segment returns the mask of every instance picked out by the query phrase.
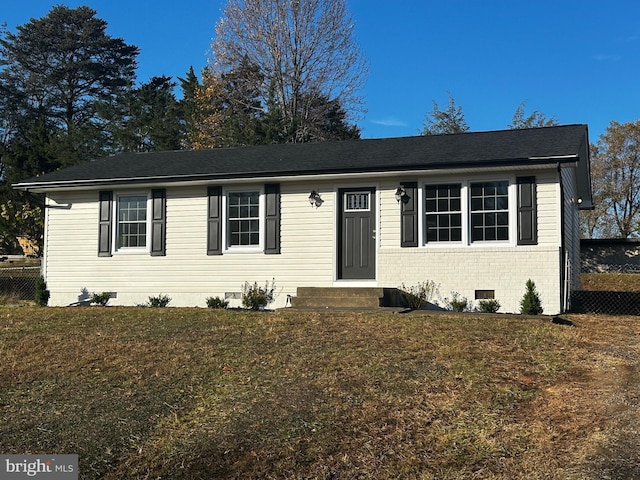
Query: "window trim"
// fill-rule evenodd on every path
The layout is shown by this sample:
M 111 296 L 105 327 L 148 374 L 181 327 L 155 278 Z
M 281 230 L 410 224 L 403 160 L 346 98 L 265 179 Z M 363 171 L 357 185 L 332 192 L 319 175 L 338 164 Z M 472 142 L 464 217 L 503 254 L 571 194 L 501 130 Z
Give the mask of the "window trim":
M 114 191 L 112 209 L 113 213 L 112 226 L 112 233 L 111 246 L 113 254 L 150 254 L 151 248 L 151 223 L 152 201 L 151 190 L 146 191 Z M 129 197 L 135 196 L 146 197 L 146 232 L 145 247 L 122 247 L 118 246 L 118 237 L 120 228 L 119 215 L 119 198 L 128 196 Z
M 224 188 L 222 192 L 222 227 L 223 253 L 249 253 L 264 252 L 265 214 L 265 189 L 264 185 L 241 185 L 228 188 Z M 254 245 L 231 245 L 229 234 L 229 195 L 235 193 L 248 193 L 250 192 L 258 192 L 259 200 L 259 210 L 258 217 L 259 223 L 258 240 L 258 244 Z

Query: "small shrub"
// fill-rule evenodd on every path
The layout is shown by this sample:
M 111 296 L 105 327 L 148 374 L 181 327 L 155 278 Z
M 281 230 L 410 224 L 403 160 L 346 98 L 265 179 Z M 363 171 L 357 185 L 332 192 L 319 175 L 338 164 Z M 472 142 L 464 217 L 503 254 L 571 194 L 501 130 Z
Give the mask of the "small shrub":
M 206 299 L 206 303 L 208 308 L 219 309 L 226 309 L 228 306 L 229 302 L 217 296 L 215 297 L 209 297 Z
M 157 308 L 162 308 L 168 306 L 171 300 L 171 298 L 166 295 L 161 294 L 155 297 L 151 296 L 148 297 L 148 301 L 147 305 L 150 307 Z
M 543 313 L 543 310 L 540 298 L 534 283 L 530 278 L 526 283 L 526 291 L 520 303 L 520 313 L 527 315 L 538 315 Z
M 498 300 L 494 299 L 486 299 L 484 300 L 480 300 L 478 306 L 478 311 L 482 313 L 497 313 L 501 306 Z
M 437 284 L 430 280 L 428 281 L 420 282 L 414 285 L 407 286 L 402 282 L 401 289 L 404 294 L 405 301 L 406 301 L 412 310 L 419 310 L 425 307 L 430 301 L 438 290 Z
M 47 288 L 46 282 L 43 276 L 41 276 L 36 280 L 35 291 L 35 301 L 36 305 L 44 307 L 47 306 L 50 296 L 50 292 Z
M 462 312 L 469 311 L 471 306 L 467 298 L 466 297 L 462 297 L 456 292 L 452 292 L 452 300 L 447 300 L 445 299 L 449 309 L 455 312 Z
M 106 306 L 108 303 L 111 297 L 111 293 L 109 292 L 104 292 L 100 293 L 91 293 L 90 298 L 90 303 L 92 304 L 96 304 L 100 306 Z
M 242 288 L 242 303 L 244 307 L 253 310 L 258 310 L 263 309 L 275 299 L 275 281 L 273 278 L 270 286 L 267 280 L 264 287 L 260 287 L 255 281 L 252 285 L 246 281 Z

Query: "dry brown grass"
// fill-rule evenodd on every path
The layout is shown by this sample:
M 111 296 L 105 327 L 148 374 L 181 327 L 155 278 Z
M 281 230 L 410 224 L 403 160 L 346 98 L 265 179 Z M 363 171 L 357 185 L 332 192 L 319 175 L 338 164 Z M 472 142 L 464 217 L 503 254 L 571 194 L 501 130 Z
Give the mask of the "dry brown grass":
M 79 453 L 82 478 L 270 478 L 571 479 L 640 478 L 639 432 L 640 380 L 638 373 L 640 329 L 639 318 L 572 316 L 573 327 L 552 324 L 547 317 L 535 320 L 509 316 L 279 312 L 253 313 L 189 309 L 94 308 L 0 309 L 0 409 L 0 451 L 4 453 Z
M 640 292 L 640 274 L 614 273 L 590 273 L 581 275 L 581 283 L 582 289 L 592 291 L 615 291 Z

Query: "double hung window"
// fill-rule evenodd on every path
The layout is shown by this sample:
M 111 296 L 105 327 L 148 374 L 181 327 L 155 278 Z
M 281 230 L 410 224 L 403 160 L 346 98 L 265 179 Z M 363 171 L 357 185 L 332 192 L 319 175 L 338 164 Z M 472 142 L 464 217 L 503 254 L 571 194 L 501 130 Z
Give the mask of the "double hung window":
M 429 185 L 425 186 L 425 207 L 426 215 L 425 222 L 426 242 L 460 242 L 462 239 L 462 219 L 461 184 L 444 184 L 442 185 Z
M 471 230 L 471 241 L 505 241 L 509 240 L 509 199 L 508 190 L 509 184 L 505 181 L 497 181 L 493 182 L 470 183 L 470 192 Z
M 146 248 L 147 244 L 147 203 L 148 199 L 146 195 L 123 195 L 117 197 L 117 234 L 116 249 L 135 248 Z
M 227 208 L 228 216 L 227 220 L 228 242 L 228 247 L 249 246 L 256 246 L 260 245 L 260 191 L 248 191 L 246 192 L 230 192 L 227 197 Z

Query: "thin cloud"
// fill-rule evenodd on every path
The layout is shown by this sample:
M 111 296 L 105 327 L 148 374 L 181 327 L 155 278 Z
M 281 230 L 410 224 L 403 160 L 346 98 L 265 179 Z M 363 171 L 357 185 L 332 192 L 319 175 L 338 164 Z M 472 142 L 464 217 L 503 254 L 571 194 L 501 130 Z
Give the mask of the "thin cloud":
M 402 120 L 398 119 L 394 117 L 388 117 L 381 119 L 371 120 L 371 123 L 378 125 L 392 127 L 409 127 L 408 123 Z
M 621 60 L 621 56 L 617 55 L 597 54 L 592 57 L 597 61 L 608 62 L 613 62 Z

